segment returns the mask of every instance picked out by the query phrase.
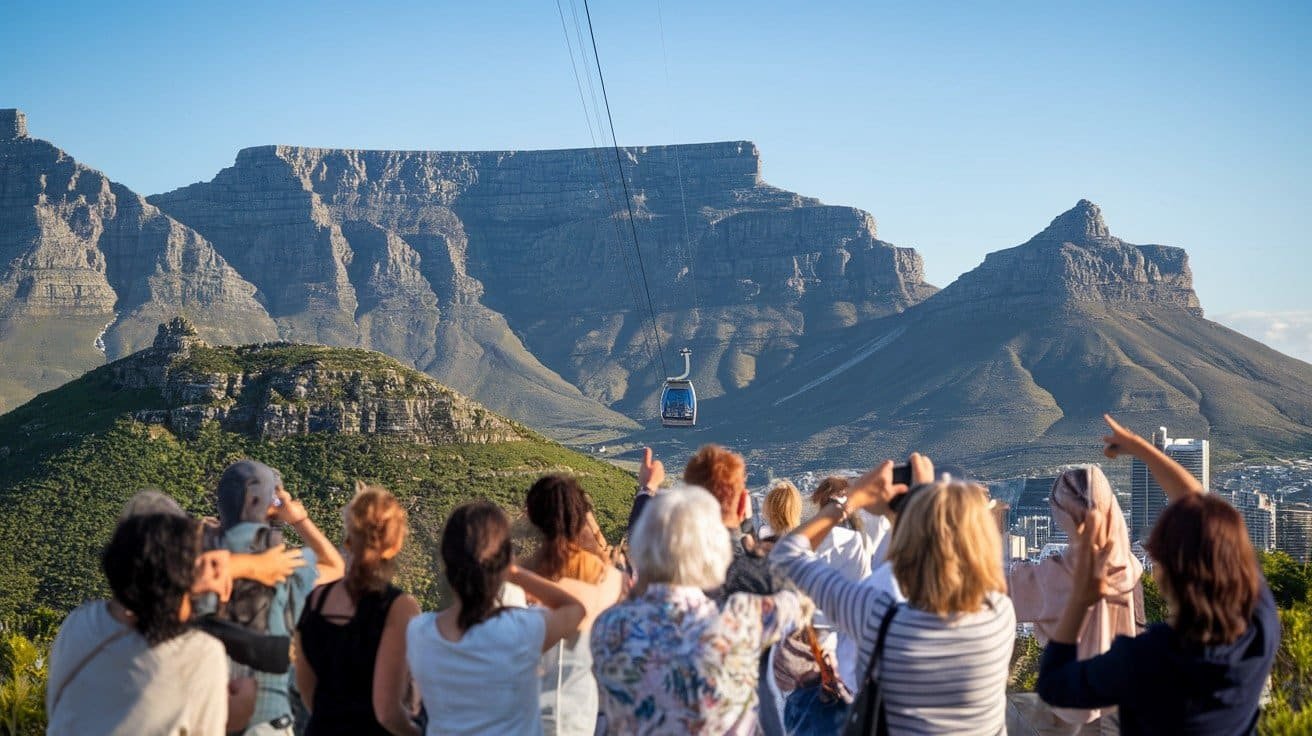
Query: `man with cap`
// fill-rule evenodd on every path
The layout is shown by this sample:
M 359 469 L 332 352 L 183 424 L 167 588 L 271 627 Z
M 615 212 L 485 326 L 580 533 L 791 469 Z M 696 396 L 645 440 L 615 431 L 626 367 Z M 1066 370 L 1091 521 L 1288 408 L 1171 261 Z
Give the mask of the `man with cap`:
M 220 529 L 219 547 L 234 553 L 258 553 L 282 543 L 281 533 L 271 525 L 280 523 L 291 526 L 306 543 L 307 549 L 303 550 L 305 565 L 282 582 L 270 587 L 248 580 L 234 581 L 232 594 L 223 613 L 228 619 L 264 634 L 290 637 L 300 615 L 306 597 L 315 585 L 337 580 L 344 574 L 345 564 L 337 550 L 309 518 L 305 508 L 283 488 L 280 473 L 266 465 L 252 460 L 242 460 L 229 466 L 220 478 L 217 492 Z M 292 735 L 292 707 L 289 699 L 290 673 L 271 673 L 253 671 L 258 687 L 254 713 L 244 734 L 250 736 Z M 240 670 L 234 662 L 234 673 Z

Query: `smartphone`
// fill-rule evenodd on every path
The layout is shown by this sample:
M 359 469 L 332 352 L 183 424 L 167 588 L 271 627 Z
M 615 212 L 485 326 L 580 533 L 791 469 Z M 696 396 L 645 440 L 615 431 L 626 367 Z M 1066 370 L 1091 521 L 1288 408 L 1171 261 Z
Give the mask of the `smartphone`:
M 899 464 L 894 466 L 892 472 L 892 483 L 912 486 L 912 470 L 909 463 Z

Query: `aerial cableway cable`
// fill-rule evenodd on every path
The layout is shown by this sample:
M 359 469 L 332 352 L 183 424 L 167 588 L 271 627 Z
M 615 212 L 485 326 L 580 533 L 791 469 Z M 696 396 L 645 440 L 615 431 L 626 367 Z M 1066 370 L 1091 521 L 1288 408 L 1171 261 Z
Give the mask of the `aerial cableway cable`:
M 590 74 L 587 70 L 587 57 L 576 7 L 571 0 L 572 15 L 579 46 L 579 55 L 583 62 L 587 85 L 593 100 L 591 113 L 584 94 L 582 81 L 575 58 L 573 47 L 560 0 L 555 0 L 576 86 L 592 146 L 590 153 L 596 166 L 601 187 L 609 212 L 618 213 L 618 208 L 611 194 L 610 180 L 592 123 L 593 114 L 597 116 L 597 131 L 601 130 L 601 122 L 594 85 Z M 625 239 L 618 219 L 612 216 L 610 219 L 615 229 L 616 240 L 630 294 L 633 299 L 635 313 L 639 319 L 639 332 L 651 366 L 656 371 L 657 355 L 653 348 L 650 333 L 640 325 L 644 322 L 642 305 L 638 297 L 638 280 L 628 251 L 624 244 Z M 658 373 L 657 380 L 662 380 L 664 376 Z
M 657 322 L 657 315 L 651 295 L 643 257 L 638 237 L 632 201 L 624 171 L 622 156 L 616 135 L 608 99 L 608 95 L 595 38 L 588 0 L 584 0 L 585 13 L 587 20 L 590 38 L 602 93 L 620 180 L 625 198 L 625 204 L 642 282 L 650 316 L 652 332 L 655 339 L 662 370 L 665 376 L 670 375 L 666 367 L 662 343 Z

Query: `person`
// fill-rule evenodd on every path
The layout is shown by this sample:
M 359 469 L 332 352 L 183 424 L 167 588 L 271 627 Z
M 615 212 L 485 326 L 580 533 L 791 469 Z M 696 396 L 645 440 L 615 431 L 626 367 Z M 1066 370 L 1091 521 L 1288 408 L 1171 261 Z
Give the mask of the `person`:
M 858 641 L 856 672 L 861 673 L 861 687 L 869 687 L 868 677 L 881 689 L 890 733 L 993 734 L 1005 732 L 1005 690 L 1015 633 L 1015 616 L 1005 587 L 1000 536 L 990 511 L 986 489 L 964 482 L 935 482 L 930 459 L 915 453 L 910 458 L 916 485 L 897 514 L 888 503 L 910 489 L 892 481 L 893 461 L 886 461 L 852 483 L 845 500 L 833 499 L 811 519 L 775 545 L 771 557 L 840 629 Z M 898 592 L 853 581 L 818 558 L 814 550 L 831 530 L 860 508 L 894 518 L 887 563 L 906 603 L 898 602 Z M 887 620 L 887 639 L 875 668 L 869 667 L 883 621 Z
M 411 620 L 406 630 L 406 656 L 427 712 L 427 734 L 541 734 L 538 666 L 541 655 L 578 630 L 587 612 L 582 602 L 558 585 L 512 563 L 510 523 L 501 508 L 483 500 L 457 507 L 446 522 L 439 549 L 454 602 L 440 613 L 424 613 Z M 539 603 L 537 607 L 517 608 L 499 606 L 497 598 L 505 582 L 512 582 Z
M 102 555 L 101 565 L 112 595 L 111 600 L 87 602 L 70 613 L 62 624 L 51 649 L 45 701 L 49 734 L 60 736 L 67 734 L 223 734 L 228 720 L 229 670 L 223 646 L 218 640 L 186 624 L 191 615 L 190 595 L 195 579 L 201 542 L 198 524 L 189 517 L 165 513 L 132 515 L 120 521 Z
M 1107 651 L 1116 636 L 1137 636 L 1137 619 L 1140 612 L 1136 594 L 1143 571 L 1142 564 L 1132 554 L 1128 527 L 1109 481 L 1097 465 L 1066 469 L 1054 481 L 1049 497 L 1052 517 L 1071 541 L 1064 553 L 1049 556 L 1038 563 L 1014 565 L 1009 572 L 1009 591 L 1019 622 L 1034 622 L 1036 637 L 1042 645 L 1050 640 L 1072 589 L 1072 574 L 1081 539 L 1077 530 L 1081 524 L 1092 523 L 1095 514 L 1108 531 L 1111 550 L 1108 563 L 1119 571 L 1111 576 L 1115 592 L 1094 605 L 1078 637 L 1078 659 L 1087 659 Z M 1056 733 L 1074 732 L 1081 725 L 1095 720 L 1104 714 L 1098 709 L 1041 709 L 1030 716 L 1031 724 L 1043 723 L 1046 731 Z
M 762 516 L 766 525 L 761 531 L 761 542 L 771 544 L 781 536 L 787 533 L 800 524 L 802 503 L 801 494 L 794 484 L 786 480 L 781 480 L 776 483 L 766 495 L 762 508 Z
M 1112 553 L 1111 530 L 1097 515 L 1080 527 L 1071 595 L 1041 659 L 1037 691 L 1052 706 L 1075 708 L 1119 707 L 1121 733 L 1235 734 L 1256 732 L 1260 700 L 1281 636 L 1274 598 L 1263 577 L 1240 514 L 1221 498 L 1207 493 L 1196 478 L 1148 441 L 1105 416 L 1112 433 L 1104 438 L 1106 456 L 1113 459 L 1126 454 L 1143 461 L 1169 500 L 1151 532 L 1145 549 L 1153 560 L 1152 572 L 1168 605 L 1167 622 L 1154 624 L 1136 638 L 1117 637 L 1105 654 L 1078 661 L 1077 642 L 1089 608 L 1116 591 L 1109 562 Z
M 226 602 L 230 599 L 235 580 L 245 579 L 257 581 L 266 586 L 275 586 L 305 564 L 300 549 L 289 550 L 281 544 L 255 554 L 232 553 L 225 549 L 207 550 L 198 556 L 196 575 L 191 592 L 193 612 L 205 607 L 207 599 Z M 210 615 L 193 615 L 190 623 L 221 640 L 230 660 L 242 665 L 267 671 L 286 672 L 290 665 L 291 637 L 262 635 Z M 191 518 L 174 499 L 157 490 L 147 489 L 139 492 L 129 499 L 120 517 L 120 521 L 131 516 L 158 513 Z M 229 685 L 234 694 L 244 696 L 248 689 L 252 696 L 249 705 L 253 708 L 255 687 L 253 677 L 238 677 Z M 199 520 L 203 530 L 217 526 L 217 519 L 207 518 Z M 230 731 L 242 729 L 230 726 Z M 237 708 L 245 707 L 244 701 Z
M 540 702 L 544 734 L 594 734 L 598 709 L 597 683 L 592 673 L 589 631 L 597 614 L 617 601 L 621 593 L 621 574 L 600 556 L 585 547 L 585 537 L 588 533 L 591 507 L 583 488 L 572 476 L 555 474 L 542 477 L 529 489 L 526 500 L 528 520 L 542 535 L 540 548 L 524 565 L 536 574 L 557 584 L 584 603 L 587 612 L 577 631 L 563 639 L 543 655 L 539 667 L 541 671 Z
M 304 735 L 345 734 L 412 736 L 420 734 L 406 699 L 410 679 L 405 656 L 406 625 L 421 612 L 417 600 L 391 583 L 408 530 L 407 513 L 394 496 L 384 488 L 357 483 L 356 494 L 342 512 L 347 564 L 344 578 L 317 587 L 311 594 L 297 626 L 296 647 L 300 654 L 295 671 L 297 687 L 310 715 Z
M 217 489 L 219 520 L 217 547 L 236 553 L 256 553 L 281 544 L 281 534 L 270 523 L 290 525 L 307 544 L 303 552 L 304 565 L 284 581 L 272 587 L 253 581 L 234 582 L 231 599 L 219 609 L 220 617 L 261 634 L 290 637 L 300 616 L 305 599 L 317 581 L 322 585 L 341 578 L 345 566 L 340 554 L 311 520 L 303 505 L 287 492 L 277 471 L 261 463 L 247 459 L 230 464 L 221 475 Z M 259 689 L 251 724 L 244 732 L 248 736 L 290 736 L 293 732 L 293 710 L 289 695 L 292 673 L 252 669 Z M 234 664 L 234 672 L 242 673 L 248 669 Z
M 719 607 L 704 591 L 721 587 L 733 557 L 729 535 L 725 535 L 721 503 L 701 488 L 683 487 L 663 491 L 648 503 L 631 536 L 631 553 L 639 576 L 635 595 L 599 614 L 592 628 L 591 649 L 600 698 L 599 734 L 752 734 L 758 726 L 758 660 L 771 645 L 810 619 L 811 604 L 792 590 L 763 596 L 736 592 Z
M 719 445 L 709 444 L 699 449 L 689 460 L 684 471 L 684 483 L 708 490 L 721 506 L 721 521 L 731 542 L 732 558 L 722 586 L 710 595 L 718 603 L 722 603 L 733 593 L 743 592 L 761 595 L 770 595 L 789 586 L 787 580 L 774 569 L 751 537 L 742 531 L 742 524 L 750 512 L 749 494 L 746 485 L 746 465 L 743 457 Z

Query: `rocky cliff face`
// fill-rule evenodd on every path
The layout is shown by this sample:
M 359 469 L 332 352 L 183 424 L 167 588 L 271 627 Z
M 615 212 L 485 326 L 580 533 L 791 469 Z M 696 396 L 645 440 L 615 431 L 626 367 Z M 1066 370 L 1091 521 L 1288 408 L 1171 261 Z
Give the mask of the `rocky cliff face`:
M 187 313 L 212 339 L 238 342 L 277 337 L 276 327 L 255 298 L 255 290 L 198 233 L 168 217 L 135 193 L 82 165 L 51 144 L 27 136 L 24 117 L 16 110 L 0 111 L 0 374 L 0 411 L 25 387 L 27 392 L 52 387 L 111 357 L 117 357 L 149 341 L 154 326 L 169 315 Z
M 827 339 L 806 339 L 797 352 L 796 363 L 773 378 L 703 407 L 704 416 L 726 418 L 718 430 L 750 449 L 753 458 L 776 469 L 858 466 L 918 450 L 984 477 L 1014 475 L 1075 462 L 1097 462 L 1104 411 L 1144 433 L 1164 424 L 1179 436 L 1211 438 L 1215 458 L 1255 453 L 1305 454 L 1312 446 L 1312 367 L 1203 318 L 1182 248 L 1129 244 L 1111 234 L 1096 205 L 1083 200 L 1025 244 L 988 255 L 983 264 L 923 302 L 895 315 L 858 324 Z M 654 443 L 670 457 L 691 451 L 696 437 L 663 437 L 653 433 L 633 440 Z
M 167 408 L 138 411 L 137 420 L 163 425 L 183 437 L 193 437 L 207 420 L 217 422 L 222 429 L 268 441 L 317 432 L 390 436 L 419 444 L 490 443 L 525 440 L 527 432 L 428 377 L 380 355 L 363 351 L 284 343 L 268 343 L 232 348 L 213 348 L 200 339 L 192 324 L 177 318 L 160 327 L 151 347 L 108 366 L 116 388 L 158 390 Z
M 797 337 L 807 331 L 833 329 L 907 308 L 935 290 L 924 282 L 919 255 L 877 240 L 873 218 L 857 209 L 827 206 L 762 183 L 758 150 L 748 142 L 626 149 L 625 171 L 634 197 L 642 264 L 637 263 L 613 160 L 603 151 L 406 152 L 264 147 L 245 150 L 212 181 L 151 198 L 152 202 L 205 235 L 258 288 L 285 337 L 382 349 L 501 409 L 504 394 L 567 393 L 577 387 L 586 397 L 642 417 L 653 410 L 659 366 L 636 273 L 645 268 L 668 361 L 677 345 L 693 347 L 699 388 L 707 397 L 742 387 L 788 363 Z M 537 405 L 528 411 L 549 427 L 555 407 Z M 507 387 L 472 383 L 490 372 Z M 496 350 L 485 349 L 489 334 L 499 343 Z M 488 324 L 482 335 L 469 328 Z
M 954 308 L 970 303 L 980 309 L 998 312 L 1085 309 L 1090 308 L 1137 312 L 1147 309 L 1179 308 L 1201 316 L 1201 306 L 1193 289 L 1186 251 L 1176 247 L 1130 244 L 1111 235 L 1096 204 L 1082 199 L 1074 208 L 1056 217 L 1047 228 L 1020 246 L 988 254 L 984 263 L 943 290 L 926 308 Z

